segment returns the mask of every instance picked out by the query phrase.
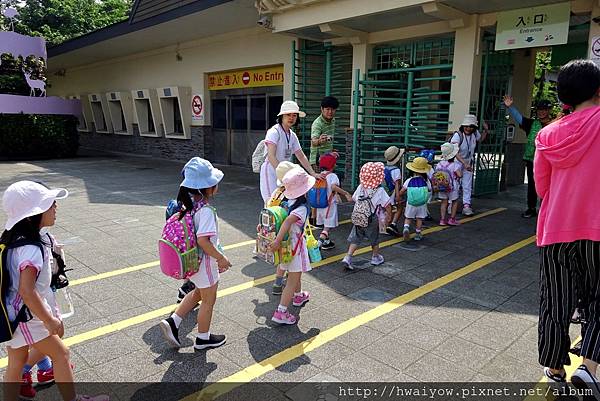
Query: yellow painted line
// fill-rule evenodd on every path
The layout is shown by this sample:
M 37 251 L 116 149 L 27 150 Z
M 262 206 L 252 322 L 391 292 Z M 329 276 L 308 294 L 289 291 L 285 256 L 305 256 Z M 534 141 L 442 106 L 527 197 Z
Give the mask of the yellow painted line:
M 71 346 L 103 336 L 151 320 L 159 318 L 172 312 L 177 305 L 173 304 L 168 306 L 101 327 L 67 338 L 63 340 L 67 346 Z M 276 275 L 272 274 L 237 285 L 219 290 L 217 294 L 218 298 L 226 296 L 273 281 Z M 466 223 L 480 219 L 506 210 L 506 208 L 498 208 L 461 220 L 462 223 Z M 342 258 L 346 253 L 330 257 L 312 265 L 313 269 L 344 259 Z M 451 226 L 437 226 L 422 231 L 423 235 L 441 231 Z M 388 247 L 395 244 L 402 242 L 403 238 L 398 238 L 381 243 L 380 248 Z M 365 247 L 356 251 L 354 255 L 363 254 L 371 251 L 371 247 Z M 6 357 L 0 359 L 0 368 L 6 367 L 8 361 Z
M 264 360 L 254 364 L 207 387 L 198 393 L 185 397 L 180 401 L 193 401 L 204 400 L 209 394 L 214 399 L 245 383 L 252 381 L 286 363 L 318 348 L 351 331 L 365 324 L 389 313 L 402 306 L 473 272 L 535 242 L 535 235 L 527 238 L 457 270 L 424 285 L 337 325 L 332 327 L 309 339 L 284 350 Z

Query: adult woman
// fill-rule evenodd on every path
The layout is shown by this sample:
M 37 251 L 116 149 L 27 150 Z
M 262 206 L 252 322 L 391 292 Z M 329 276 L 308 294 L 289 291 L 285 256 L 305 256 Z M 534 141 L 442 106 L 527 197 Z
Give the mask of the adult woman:
M 298 117 L 306 117 L 305 113 L 299 110 L 297 103 L 293 101 L 286 101 L 282 103 L 278 117 L 278 122 L 267 131 L 265 141 L 267 145 L 267 156 L 260 170 L 260 187 L 262 198 L 265 203 L 269 200 L 273 192 L 277 187 L 276 168 L 281 161 L 292 161 L 292 156 L 295 155 L 301 165 L 308 171 L 310 175 L 316 178 L 321 178 L 321 175 L 315 173 L 301 147 L 298 138 L 291 128 L 295 125 Z
M 539 362 L 545 367 L 544 372 L 550 381 L 564 382 L 566 374 L 563 366 L 569 363 L 569 322 L 576 305 L 576 293 L 583 301 L 583 314 L 586 318 L 587 324 L 582 334 L 583 340 L 581 352 L 583 363 L 572 375 L 572 383 L 577 387 L 591 389 L 598 398 L 600 390 L 595 374 L 600 356 L 599 340 L 600 336 L 600 217 L 594 201 L 600 198 L 600 188 L 597 184 L 597 172 L 600 168 L 600 160 L 593 151 L 600 148 L 600 68 L 588 60 L 575 60 L 562 67 L 558 76 L 558 96 L 562 102 L 573 107 L 575 112 L 552 123 L 541 130 L 536 139 L 537 150 L 534 161 L 534 170 L 537 194 L 542 200 L 537 223 L 537 244 L 541 247 L 540 258 L 541 270 L 539 332 Z

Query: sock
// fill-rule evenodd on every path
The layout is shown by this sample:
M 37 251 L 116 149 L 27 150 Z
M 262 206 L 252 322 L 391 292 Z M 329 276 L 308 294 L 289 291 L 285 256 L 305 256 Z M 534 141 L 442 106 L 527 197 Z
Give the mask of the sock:
M 171 317 L 174 321 L 175 324 L 178 329 L 182 321 L 182 318 L 180 317 L 175 313 L 174 312 L 171 316 Z
M 275 281 L 275 285 L 280 286 L 282 286 L 284 281 L 284 277 L 282 276 L 280 277 L 276 277 Z
M 404 229 L 410 229 L 410 225 L 408 224 L 404 224 Z
M 302 291 L 301 291 L 297 293 L 294 293 L 294 296 L 302 296 L 302 294 L 303 296 Z
M 416 229 L 416 231 L 415 229 L 416 233 L 421 233 L 421 229 Z
M 52 368 L 52 364 L 49 358 L 47 357 L 45 357 L 45 358 L 38 362 L 37 364 L 38 370 L 48 370 Z
M 209 340 L 210 336 L 210 332 L 205 332 L 207 333 L 199 333 L 197 334 L 197 338 L 201 340 Z
M 280 304 L 277 309 L 277 311 L 284 313 L 287 311 L 287 307 Z
M 32 366 L 27 364 L 25 364 L 25 367 L 24 365 L 22 373 L 25 374 L 30 372 L 32 368 Z

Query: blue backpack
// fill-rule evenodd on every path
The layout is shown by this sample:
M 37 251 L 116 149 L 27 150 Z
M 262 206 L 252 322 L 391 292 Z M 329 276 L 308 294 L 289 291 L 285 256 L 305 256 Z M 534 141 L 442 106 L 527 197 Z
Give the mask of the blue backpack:
M 315 185 L 308 191 L 307 195 L 307 199 L 310 207 L 315 208 L 327 208 L 329 205 L 328 192 L 328 188 L 326 179 L 321 179 L 316 181 Z
M 410 180 L 408 184 L 407 195 L 407 201 L 409 205 L 414 206 L 420 206 L 424 205 L 428 202 L 429 198 L 429 190 L 426 182 L 424 178 L 419 176 L 415 176 Z
M 394 170 L 398 170 L 399 168 L 395 166 L 386 166 L 384 170 L 385 182 L 387 189 L 388 194 L 392 194 L 394 192 L 395 188 L 395 183 L 392 177 L 392 173 Z

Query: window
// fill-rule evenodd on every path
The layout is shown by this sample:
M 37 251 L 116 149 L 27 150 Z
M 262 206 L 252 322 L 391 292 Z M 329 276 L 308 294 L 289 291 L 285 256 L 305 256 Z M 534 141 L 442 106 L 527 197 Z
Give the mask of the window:
M 269 96 L 268 101 L 268 110 L 267 121 L 269 126 L 274 124 L 277 120 L 277 114 L 279 113 L 281 104 L 283 103 L 283 96 Z
M 226 103 L 227 103 L 226 99 L 214 99 L 212 102 L 212 120 L 214 129 L 227 129 L 226 107 Z
M 231 98 L 231 111 L 232 129 L 246 131 L 248 126 L 247 105 L 247 98 Z
M 255 130 L 264 131 L 266 128 L 266 97 L 251 97 L 250 124 L 250 129 Z

